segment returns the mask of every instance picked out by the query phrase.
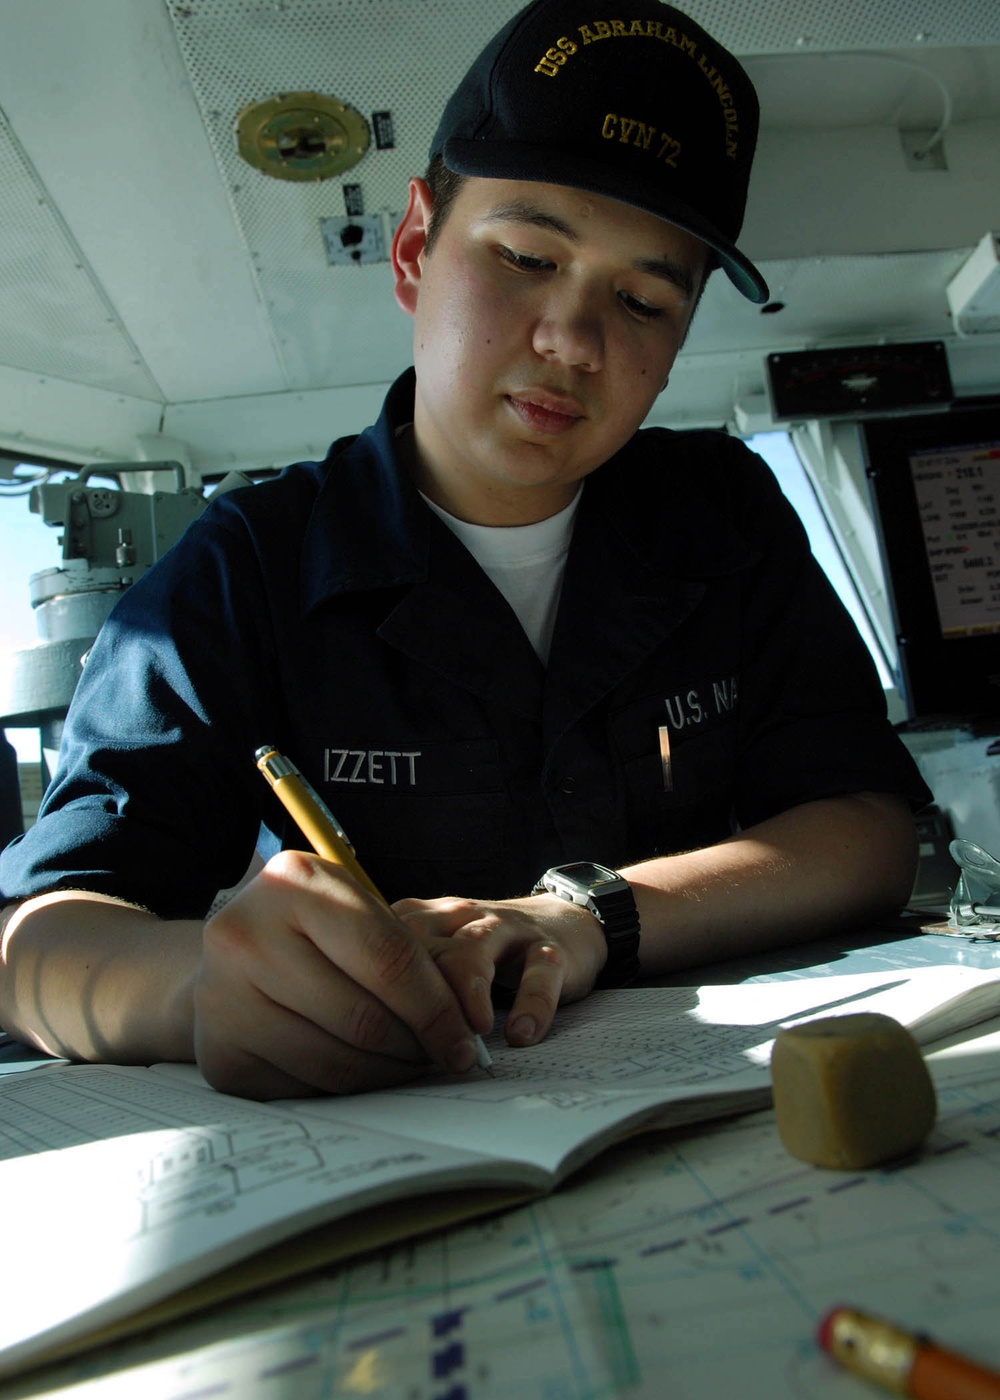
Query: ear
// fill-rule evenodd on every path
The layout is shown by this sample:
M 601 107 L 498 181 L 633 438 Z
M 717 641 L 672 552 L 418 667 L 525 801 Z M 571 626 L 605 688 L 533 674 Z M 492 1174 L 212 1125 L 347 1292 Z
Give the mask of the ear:
M 391 251 L 395 299 L 403 311 L 412 316 L 416 308 L 423 267 L 424 253 L 432 203 L 432 198 L 426 181 L 420 178 L 410 179 L 408 206 L 394 234 Z

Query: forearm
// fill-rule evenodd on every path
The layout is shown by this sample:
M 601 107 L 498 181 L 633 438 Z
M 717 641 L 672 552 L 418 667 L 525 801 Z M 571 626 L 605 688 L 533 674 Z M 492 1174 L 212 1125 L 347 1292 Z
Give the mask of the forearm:
M 140 1063 L 193 1059 L 193 988 L 201 952 L 202 924 L 197 921 L 164 922 L 147 912 L 97 895 L 67 891 L 41 896 L 3 911 L 0 953 L 0 1025 L 11 1034 L 50 1053 L 87 1061 Z
M 635 891 L 642 924 L 641 960 L 645 974 L 656 974 L 809 939 L 840 927 L 860 927 L 899 908 L 910 896 L 916 868 L 917 837 L 906 806 L 896 798 L 863 793 L 853 796 L 802 804 L 710 848 L 657 859 L 622 869 Z

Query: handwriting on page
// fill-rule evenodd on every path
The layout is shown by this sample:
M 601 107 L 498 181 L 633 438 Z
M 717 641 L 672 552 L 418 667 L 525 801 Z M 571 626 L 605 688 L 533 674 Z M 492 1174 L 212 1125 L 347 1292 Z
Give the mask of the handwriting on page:
M 439 1077 L 394 1093 L 499 1103 L 526 1092 L 542 1094 L 556 1106 L 577 1107 L 595 1092 L 613 1089 L 642 1091 L 680 1085 L 696 1090 L 699 1084 L 723 1080 L 755 1068 L 767 1070 L 771 1043 L 785 1015 L 820 1015 L 838 1008 L 848 1010 L 870 990 L 842 993 L 840 988 L 814 990 L 811 1000 L 803 1002 L 801 987 L 790 993 L 784 983 L 776 993 L 757 986 L 757 1018 L 727 1024 L 714 1009 L 709 1013 L 697 988 L 642 989 L 561 1008 L 548 1038 L 530 1049 L 510 1049 L 497 1030 L 489 1040 L 494 1076 L 491 1082 L 465 1077 Z
M 894 970 L 728 986 L 649 988 L 595 994 L 582 1002 L 560 1008 L 548 1037 L 540 1045 L 514 1050 L 507 1046 L 499 1026 L 488 1040 L 495 1078 L 438 1076 L 395 1093 L 499 1104 L 529 1092 L 556 1106 L 578 1108 L 608 1091 L 691 1090 L 756 1070 L 767 1072 L 774 1038 L 783 1024 L 864 1009 L 884 1012 L 906 1025 L 921 1024 L 943 1003 L 979 1008 L 965 1019 L 950 1013 L 959 1026 L 1000 1012 L 1000 981 L 994 972 L 950 967 L 903 972 Z M 949 1024 L 938 1024 L 936 1034 L 946 1033 Z

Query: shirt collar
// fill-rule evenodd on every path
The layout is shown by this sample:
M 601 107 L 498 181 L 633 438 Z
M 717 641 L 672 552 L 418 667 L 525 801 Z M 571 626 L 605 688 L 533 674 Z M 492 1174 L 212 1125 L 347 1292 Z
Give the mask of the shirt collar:
M 376 423 L 354 438 L 335 441 L 326 459 L 329 469 L 314 506 L 303 544 L 302 595 L 306 610 L 331 596 L 358 591 L 399 587 L 428 579 L 431 544 L 436 532 L 448 530 L 424 505 L 400 455 L 399 429 L 414 419 L 415 372 L 411 367 L 392 385 Z M 616 455 L 586 479 L 577 528 L 610 530 L 645 572 L 652 587 L 657 579 L 707 579 L 747 568 L 760 556 L 736 528 L 720 516 L 716 503 L 700 490 L 696 474 L 699 455 L 711 439 L 713 453 L 718 452 L 717 435 L 652 430 L 638 432 Z
M 328 470 L 316 500 L 303 542 L 302 573 L 302 599 L 306 610 L 333 595 L 366 590 L 396 587 L 425 578 L 432 518 L 423 505 L 399 454 L 398 427 L 412 420 L 415 376 L 411 368 L 390 389 L 377 422 L 355 438 L 335 441 L 326 458 Z

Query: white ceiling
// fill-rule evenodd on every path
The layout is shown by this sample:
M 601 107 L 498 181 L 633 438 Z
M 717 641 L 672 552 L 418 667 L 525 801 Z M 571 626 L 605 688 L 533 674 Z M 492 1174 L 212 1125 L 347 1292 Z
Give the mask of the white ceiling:
M 244 104 L 294 89 L 333 95 L 364 113 L 391 111 L 397 146 L 369 152 L 345 179 L 362 185 L 366 212 L 390 220 L 405 202 L 407 177 L 422 171 L 439 108 L 486 36 L 519 7 L 514 0 L 0 0 L 0 447 L 94 460 L 163 455 L 165 445 L 206 472 L 323 452 L 331 438 L 368 422 L 386 385 L 409 361 L 409 327 L 391 297 L 388 265 L 329 267 L 319 220 L 344 215 L 342 179 L 298 185 L 264 176 L 238 158 L 233 121 Z M 763 131 L 742 244 L 761 264 L 784 311 L 764 316 L 715 277 L 656 417 L 663 421 L 722 421 L 738 403 L 763 405 L 763 357 L 772 350 L 883 339 L 947 338 L 956 380 L 966 393 L 1000 388 L 998 336 L 959 340 L 951 324 L 944 288 L 987 229 L 1000 230 L 1000 7 L 995 0 L 864 0 L 690 0 L 689 13 L 745 57 L 761 95 Z M 931 158 L 915 162 L 906 149 L 924 145 L 944 122 L 947 127 Z

